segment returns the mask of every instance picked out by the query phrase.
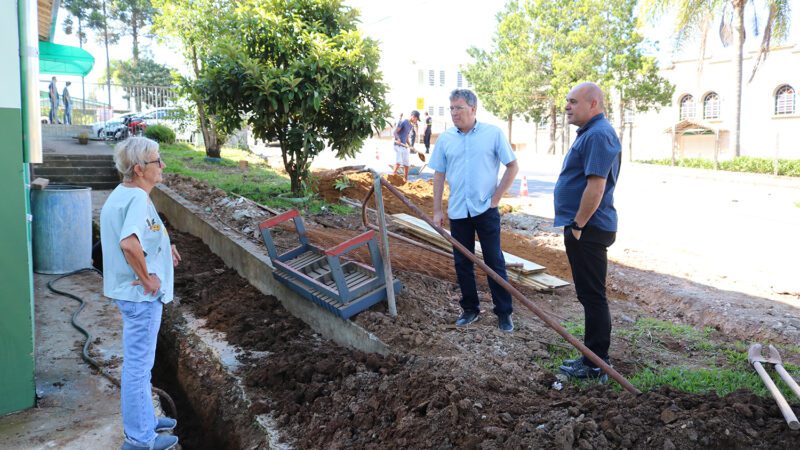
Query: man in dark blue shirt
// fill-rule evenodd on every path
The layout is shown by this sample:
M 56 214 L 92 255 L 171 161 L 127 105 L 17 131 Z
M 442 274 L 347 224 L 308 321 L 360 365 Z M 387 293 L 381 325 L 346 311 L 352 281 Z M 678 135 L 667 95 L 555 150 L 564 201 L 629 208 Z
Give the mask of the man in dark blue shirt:
M 613 204 L 613 195 L 620 169 L 621 147 L 615 131 L 604 115 L 603 93 L 595 83 L 582 83 L 573 88 L 567 96 L 566 112 L 568 123 L 578 126 L 577 137 L 565 158 L 554 192 L 555 219 L 554 226 L 564 226 L 564 242 L 578 299 L 584 308 L 585 326 L 584 344 L 598 356 L 608 361 L 608 351 L 610 346 L 611 320 L 606 294 L 607 249 L 615 240 L 617 228 L 617 213 Z M 607 380 L 607 375 L 584 357 L 573 360 L 566 360 L 559 370 L 571 377 Z
M 404 169 L 404 180 L 408 182 L 409 168 L 410 167 L 409 156 L 410 152 L 409 147 L 409 137 L 414 127 L 419 120 L 420 114 L 417 110 L 412 111 L 409 119 L 400 121 L 397 126 L 394 133 L 394 147 L 396 154 L 396 163 L 394 167 L 394 173 L 397 173 L 398 168 L 402 165 Z

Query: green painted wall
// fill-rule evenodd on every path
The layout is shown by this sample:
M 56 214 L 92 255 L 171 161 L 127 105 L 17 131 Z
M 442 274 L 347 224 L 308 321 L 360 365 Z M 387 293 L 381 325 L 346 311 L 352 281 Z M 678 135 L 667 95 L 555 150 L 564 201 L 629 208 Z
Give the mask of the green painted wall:
M 29 228 L 27 220 L 27 190 L 25 186 L 27 167 L 23 162 L 21 109 L 0 108 L 0 190 L 3 200 L 0 210 L 0 312 L 0 399 L 0 414 L 32 407 L 35 400 L 34 365 L 34 338 L 31 264 L 29 245 Z

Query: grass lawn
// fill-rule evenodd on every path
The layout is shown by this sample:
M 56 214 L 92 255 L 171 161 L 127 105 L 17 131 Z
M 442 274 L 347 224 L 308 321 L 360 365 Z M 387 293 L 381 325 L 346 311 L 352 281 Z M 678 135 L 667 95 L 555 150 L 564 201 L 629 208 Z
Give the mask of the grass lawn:
M 614 327 L 611 341 L 624 341 L 629 353 L 639 362 L 634 372 L 627 374 L 628 380 L 643 392 L 666 384 L 686 392 L 699 393 L 715 392 L 722 397 L 739 389 L 749 390 L 762 397 L 770 396 L 759 376 L 747 360 L 748 345 L 741 341 L 727 342 L 722 334 L 712 328 L 699 329 L 688 325 L 674 323 L 651 318 L 642 318 L 633 323 Z M 572 359 L 580 356 L 578 350 L 561 346 L 549 346 L 550 358 L 538 362 L 541 366 L 558 373 L 558 366 L 563 359 Z M 798 399 L 774 371 L 771 377 L 790 403 L 797 404 Z M 584 332 L 583 323 L 568 321 L 561 324 L 572 334 L 581 339 Z M 784 358 L 790 354 L 797 354 L 798 346 L 777 346 Z M 800 372 L 800 366 L 785 361 L 784 368 L 795 376 Z M 615 382 L 611 384 L 616 389 L 622 389 Z M 586 385 L 594 382 L 586 381 L 577 384 Z
M 301 208 L 311 213 L 326 211 L 342 214 L 350 212 L 349 206 L 328 204 L 310 193 L 302 200 L 290 199 L 290 181 L 287 175 L 269 167 L 261 157 L 253 153 L 233 148 L 223 148 L 221 162 L 207 162 L 204 150 L 184 143 L 171 145 L 161 144 L 160 151 L 162 158 L 166 164 L 165 172 L 188 176 L 205 182 L 214 187 L 243 196 L 269 207 L 280 209 Z M 238 163 L 243 160 L 248 162 L 248 169 L 241 169 Z

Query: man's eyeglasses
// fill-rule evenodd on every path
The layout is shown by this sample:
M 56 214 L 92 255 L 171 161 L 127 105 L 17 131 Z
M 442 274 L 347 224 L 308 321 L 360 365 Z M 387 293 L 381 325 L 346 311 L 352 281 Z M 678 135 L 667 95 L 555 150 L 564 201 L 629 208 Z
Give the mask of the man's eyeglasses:
M 467 106 L 452 106 L 449 108 L 451 112 L 455 112 L 458 111 L 458 112 L 469 109 L 469 107 Z
M 161 164 L 161 159 L 159 158 L 152 161 L 145 161 L 144 166 L 145 164 L 145 166 L 149 164 L 156 163 L 160 166 Z

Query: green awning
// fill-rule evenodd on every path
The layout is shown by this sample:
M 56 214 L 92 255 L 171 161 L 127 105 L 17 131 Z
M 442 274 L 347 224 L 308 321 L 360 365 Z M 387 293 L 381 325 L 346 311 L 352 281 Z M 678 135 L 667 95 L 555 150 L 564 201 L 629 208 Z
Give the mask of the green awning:
M 39 41 L 39 72 L 43 74 L 60 75 L 68 75 L 85 76 L 92 70 L 95 60 L 91 54 L 81 48 L 56 44 L 45 41 Z

